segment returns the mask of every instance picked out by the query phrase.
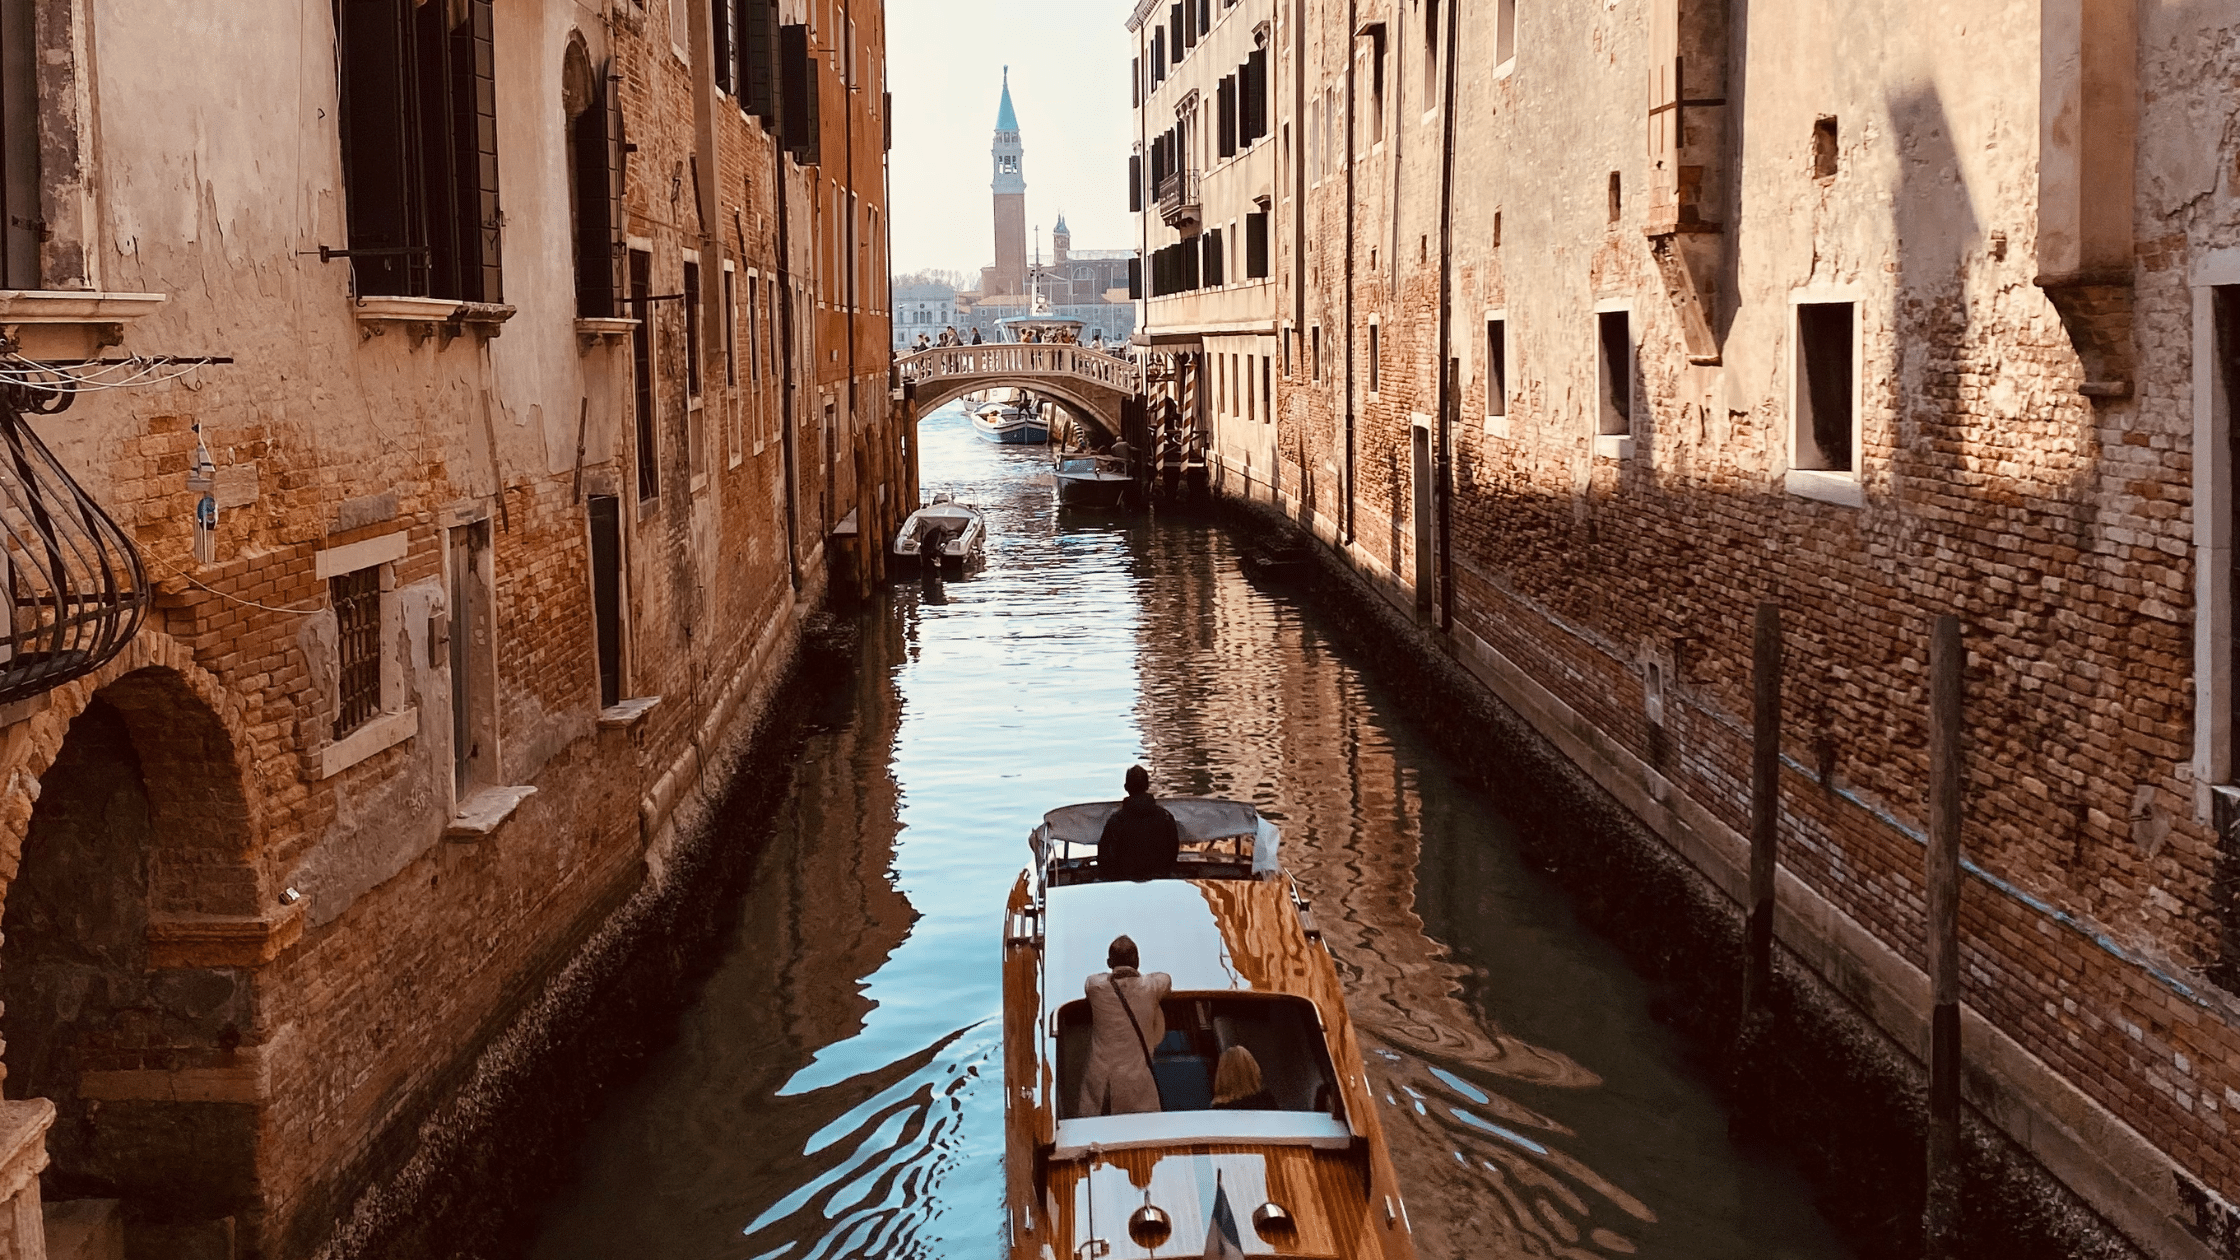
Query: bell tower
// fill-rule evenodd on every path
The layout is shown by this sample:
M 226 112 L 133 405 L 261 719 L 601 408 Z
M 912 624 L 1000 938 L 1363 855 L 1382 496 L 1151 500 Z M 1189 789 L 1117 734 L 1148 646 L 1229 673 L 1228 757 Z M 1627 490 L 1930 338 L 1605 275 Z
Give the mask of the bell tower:
M 1019 129 L 1008 87 L 1007 65 L 992 148 L 995 240 L 994 293 L 1024 294 L 1027 276 L 1025 232 L 1025 183 L 1023 175 L 1023 151 Z

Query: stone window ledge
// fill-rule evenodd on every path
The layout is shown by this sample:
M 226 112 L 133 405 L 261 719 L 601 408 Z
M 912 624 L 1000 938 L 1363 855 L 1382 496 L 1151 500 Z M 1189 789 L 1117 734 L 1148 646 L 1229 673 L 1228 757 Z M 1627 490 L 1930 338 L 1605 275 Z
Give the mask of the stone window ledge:
M 358 297 L 352 304 L 352 314 L 361 327 L 361 336 L 383 335 L 390 324 L 402 325 L 416 346 L 430 335 L 441 334 L 446 342 L 465 329 L 485 338 L 498 335 L 502 325 L 514 315 L 516 308 L 508 305 L 467 302 L 455 299 L 376 295 Z
M 525 800 L 539 790 L 531 785 L 481 788 L 459 802 L 454 816 L 445 829 L 446 838 L 457 840 L 478 840 L 488 837 L 511 818 Z
M 1634 439 L 1628 435 L 1596 435 L 1594 452 L 1597 457 L 1621 460 L 1630 460 L 1634 452 Z
M 379 715 L 341 739 L 327 745 L 319 753 L 319 778 L 328 778 L 412 737 L 418 730 L 417 707 L 408 708 Z
M 123 325 L 152 313 L 168 299 L 163 294 L 82 290 L 0 290 L 0 323 L 20 351 L 30 357 L 55 359 L 91 357 L 104 348 L 122 343 Z
M 1855 473 L 1831 471 L 1792 469 L 1785 476 L 1785 489 L 1791 495 L 1846 507 L 1859 508 L 1863 506 L 1863 486 Z
M 637 725 L 656 707 L 663 701 L 659 695 L 626 699 L 600 710 L 597 721 L 600 729 L 624 729 Z
M 604 341 L 609 344 L 617 344 L 642 322 L 638 319 L 613 317 L 585 317 L 574 320 L 574 328 L 584 348 L 589 349 Z

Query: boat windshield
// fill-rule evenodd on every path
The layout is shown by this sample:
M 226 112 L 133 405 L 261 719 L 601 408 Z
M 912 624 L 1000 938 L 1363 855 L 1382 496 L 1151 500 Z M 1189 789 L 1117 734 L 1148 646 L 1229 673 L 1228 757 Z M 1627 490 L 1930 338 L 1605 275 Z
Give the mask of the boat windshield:
M 1321 1113 L 1343 1121 L 1343 1107 L 1320 1021 L 1312 1002 L 1300 996 L 1263 993 L 1204 992 L 1171 994 L 1161 1005 L 1166 1031 L 1151 1056 L 1163 1112 L 1227 1111 L 1214 1106 L 1215 1082 L 1221 1055 L 1232 1047 L 1244 1046 L 1258 1067 L 1262 1093 L 1237 1110 Z M 1059 1119 L 1100 1114 L 1100 1109 L 1083 1110 L 1082 1082 L 1086 1074 L 1092 1038 L 1091 1014 L 1085 998 L 1066 1003 L 1056 1014 Z
M 1176 877 L 1202 879 L 1249 879 L 1272 874 L 1277 868 L 1278 831 L 1247 804 L 1213 798 L 1166 798 L 1159 801 L 1176 819 L 1181 836 Z M 1103 879 L 1096 850 L 1105 824 L 1120 802 L 1092 802 L 1051 810 L 1029 840 L 1051 886 L 1098 882 Z
M 1062 459 L 1060 466 L 1060 471 L 1068 473 L 1077 473 L 1084 474 L 1093 473 L 1099 470 L 1097 461 L 1089 458 Z

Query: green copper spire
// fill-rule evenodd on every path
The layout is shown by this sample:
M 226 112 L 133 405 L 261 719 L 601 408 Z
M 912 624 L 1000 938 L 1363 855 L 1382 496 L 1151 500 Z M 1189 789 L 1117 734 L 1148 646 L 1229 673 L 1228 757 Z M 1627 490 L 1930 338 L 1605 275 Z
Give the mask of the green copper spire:
M 1008 65 L 1004 69 L 1003 86 L 998 118 L 996 122 L 996 131 L 1015 132 L 1019 129 L 1008 87 Z

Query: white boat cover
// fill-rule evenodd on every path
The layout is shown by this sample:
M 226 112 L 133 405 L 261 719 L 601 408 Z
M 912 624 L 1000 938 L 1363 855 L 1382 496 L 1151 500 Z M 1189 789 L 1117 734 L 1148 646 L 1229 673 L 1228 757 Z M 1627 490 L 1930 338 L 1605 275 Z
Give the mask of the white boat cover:
M 1175 817 L 1184 842 L 1221 840 L 1236 837 L 1251 838 L 1252 868 L 1257 874 L 1277 871 L 1278 829 L 1261 818 L 1250 804 L 1218 798 L 1159 798 L 1159 802 Z M 1119 807 L 1119 801 L 1074 804 L 1048 812 L 1029 840 L 1038 864 L 1047 862 L 1054 849 L 1062 856 L 1087 856 L 1077 850 L 1095 851 L 1106 822 Z

